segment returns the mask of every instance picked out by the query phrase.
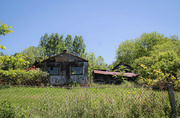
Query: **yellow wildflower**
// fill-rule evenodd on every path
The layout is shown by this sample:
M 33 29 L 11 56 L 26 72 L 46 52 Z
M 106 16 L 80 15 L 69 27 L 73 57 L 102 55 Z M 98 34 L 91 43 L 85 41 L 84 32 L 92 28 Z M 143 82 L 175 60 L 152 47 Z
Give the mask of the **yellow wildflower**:
M 131 92 L 134 94 L 136 94 L 136 92 Z

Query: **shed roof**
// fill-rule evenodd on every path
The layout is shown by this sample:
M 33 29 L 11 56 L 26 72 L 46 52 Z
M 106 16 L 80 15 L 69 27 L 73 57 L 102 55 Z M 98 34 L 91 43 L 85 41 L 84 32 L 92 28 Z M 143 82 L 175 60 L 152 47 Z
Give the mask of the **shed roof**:
M 71 55 L 75 57 L 79 58 L 87 62 L 89 61 L 85 59 L 76 55 L 69 53 L 65 50 L 63 52 L 59 54 L 48 58 L 42 61 L 42 62 L 46 61 L 50 59 L 58 56 L 66 53 L 66 54 Z
M 111 70 L 113 70 L 113 71 L 119 67 L 121 65 L 123 65 L 130 68 L 132 70 L 134 69 L 129 65 L 121 62 Z
M 122 73 L 118 72 L 107 71 L 97 70 L 93 70 L 94 75 L 95 74 L 108 75 L 112 75 L 113 76 L 114 75 L 118 75 Z M 126 72 L 126 74 L 125 72 L 123 76 L 126 77 L 137 77 L 139 75 L 134 73 L 128 72 Z

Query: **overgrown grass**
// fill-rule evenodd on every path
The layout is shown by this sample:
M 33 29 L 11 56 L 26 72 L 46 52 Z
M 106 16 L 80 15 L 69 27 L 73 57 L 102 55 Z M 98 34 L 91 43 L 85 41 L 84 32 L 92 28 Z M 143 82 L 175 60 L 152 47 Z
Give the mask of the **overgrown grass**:
M 128 118 L 136 117 L 134 118 L 143 117 L 149 118 L 156 117 L 172 117 L 170 105 L 167 91 L 155 91 L 145 88 L 138 88 L 128 87 L 124 85 L 119 86 L 115 85 L 109 85 L 107 86 L 103 86 L 91 88 L 77 88 L 69 89 L 54 87 L 44 87 L 40 88 L 36 87 L 5 87 L 2 89 L 0 89 L 0 104 L 1 104 L 0 108 L 4 109 L 4 113 L 13 115 L 16 117 L 41 117 L 45 118 L 54 117 L 62 117 L 62 118 L 66 117 L 70 118 L 75 117 L 83 117 L 94 118 L 117 117 L 130 117 Z M 176 102 L 179 106 L 180 102 L 180 93 L 175 91 Z M 4 114 L 0 111 L 0 117 Z

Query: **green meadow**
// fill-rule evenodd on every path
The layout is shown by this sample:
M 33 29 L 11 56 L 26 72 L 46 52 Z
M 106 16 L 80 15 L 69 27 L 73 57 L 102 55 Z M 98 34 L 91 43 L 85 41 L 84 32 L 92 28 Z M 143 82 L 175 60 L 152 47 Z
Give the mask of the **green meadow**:
M 63 118 L 82 118 L 107 118 L 105 117 L 112 118 L 127 118 L 132 118 L 132 117 L 136 118 L 140 117 L 150 118 L 155 117 L 153 118 L 166 117 L 172 117 L 171 109 L 169 101 L 168 92 L 166 91 L 161 91 L 153 90 L 141 87 L 140 88 L 119 86 L 113 85 L 109 85 L 107 86 L 101 86 L 90 88 L 72 88 L 70 89 L 54 87 L 12 87 L 12 86 L 5 88 L 0 88 L 0 105 L 1 111 L 0 117 L 7 117 L 11 116 L 15 117 L 50 118 L 58 117 Z M 175 96 L 177 107 L 180 107 L 180 92 L 175 92 Z

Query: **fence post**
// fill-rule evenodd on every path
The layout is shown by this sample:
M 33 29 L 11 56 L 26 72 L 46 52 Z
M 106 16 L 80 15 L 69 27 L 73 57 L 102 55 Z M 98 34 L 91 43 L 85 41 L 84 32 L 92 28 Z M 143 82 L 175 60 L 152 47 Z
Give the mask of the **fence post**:
M 170 84 L 168 84 L 168 91 L 170 103 L 172 112 L 174 116 L 177 116 L 177 112 L 175 103 L 175 99 L 173 90 L 173 86 Z

